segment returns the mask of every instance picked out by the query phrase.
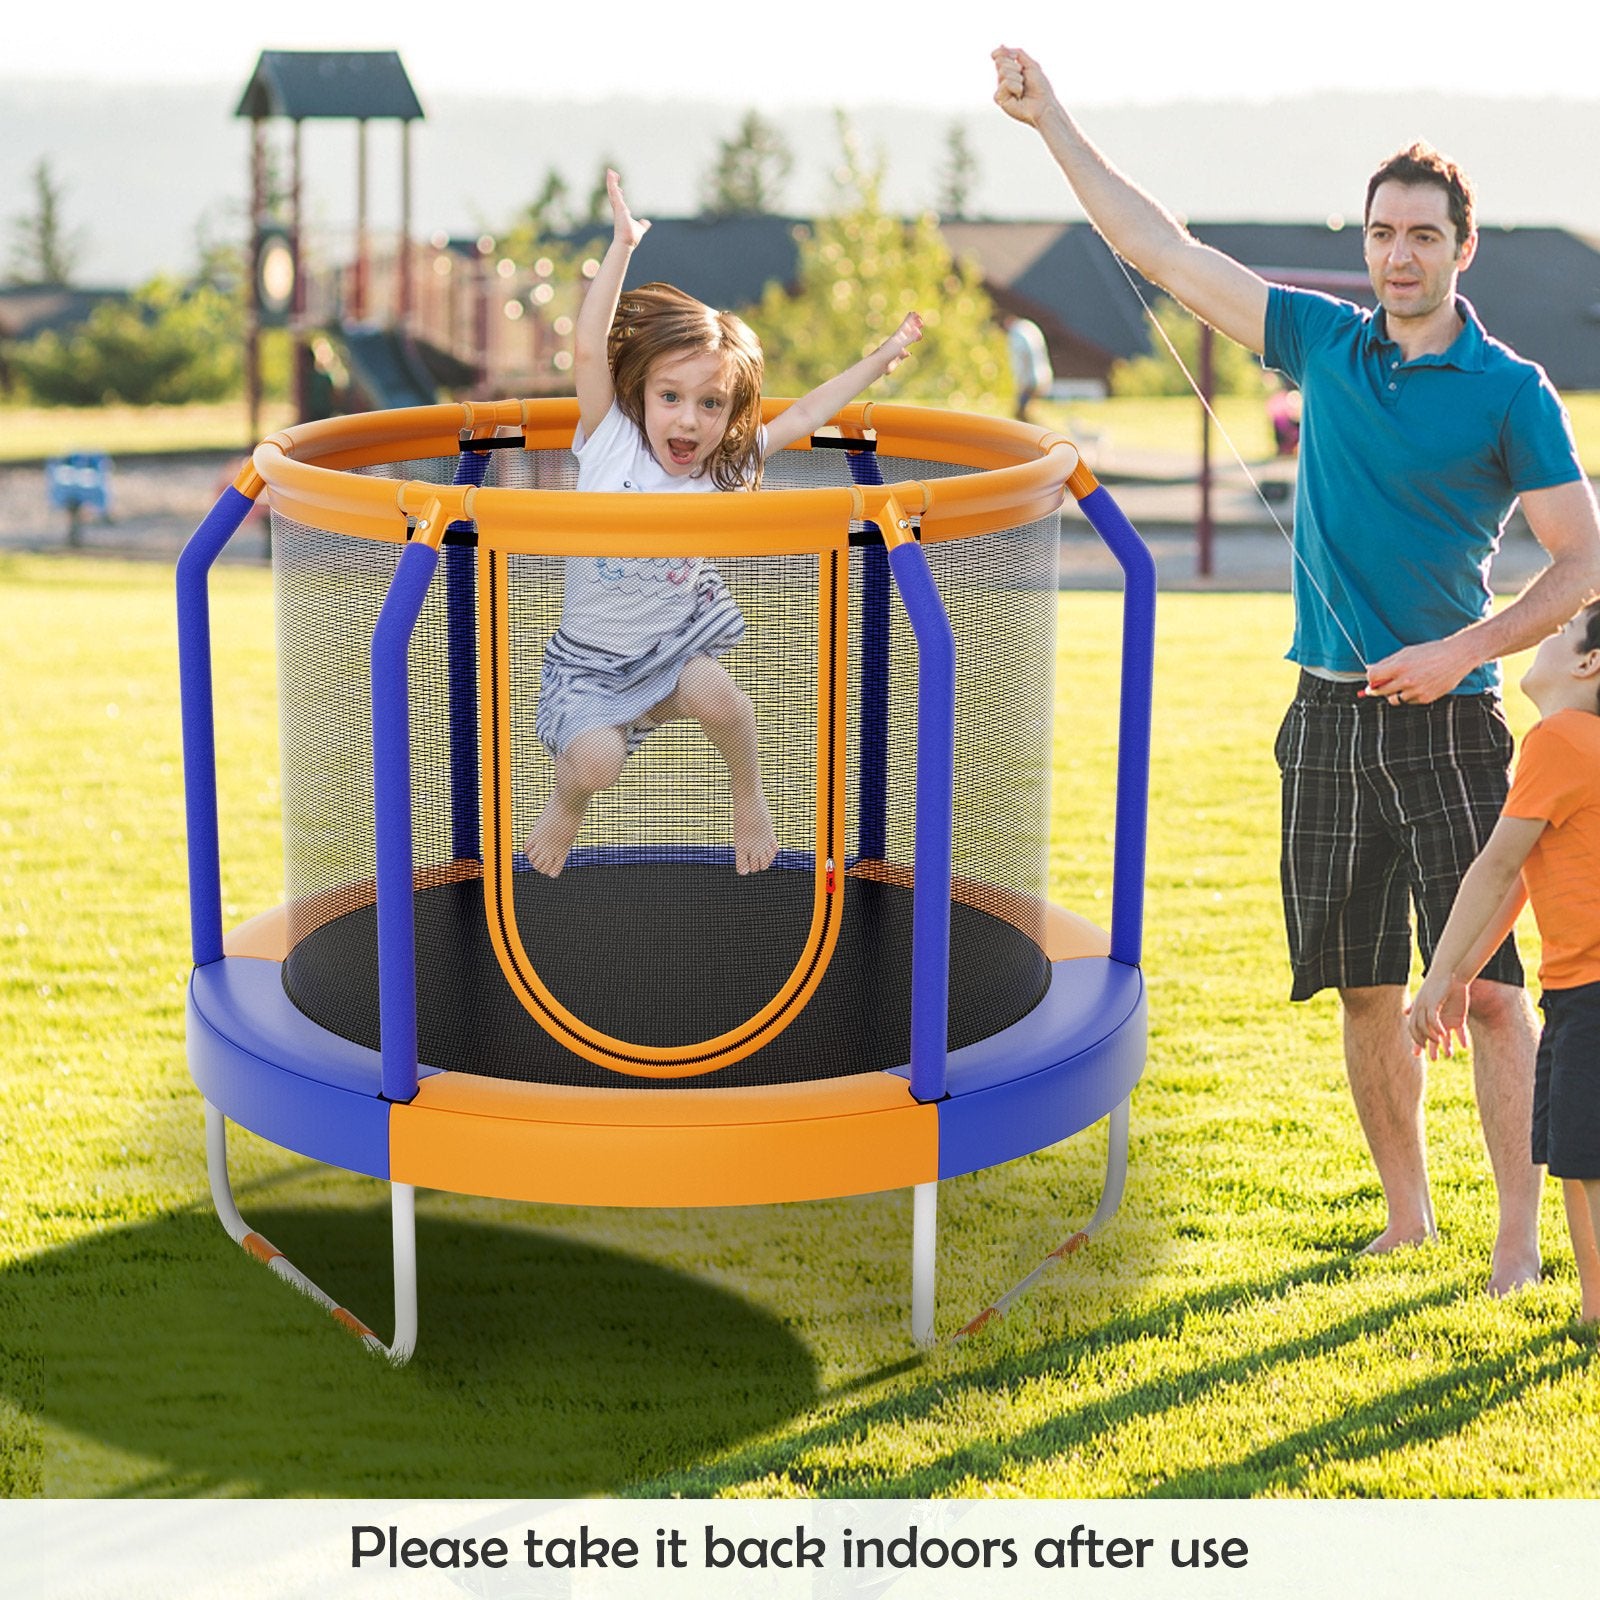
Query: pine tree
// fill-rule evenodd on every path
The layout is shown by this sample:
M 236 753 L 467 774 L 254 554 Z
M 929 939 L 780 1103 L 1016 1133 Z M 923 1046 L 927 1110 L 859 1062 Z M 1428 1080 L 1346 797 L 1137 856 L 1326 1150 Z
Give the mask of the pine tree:
M 942 216 L 958 220 L 966 218 L 979 177 L 980 168 L 968 136 L 966 124 L 959 120 L 950 123 L 946 137 L 946 159 L 940 174 L 937 208 Z
M 587 197 L 581 223 L 591 226 L 608 226 L 613 218 L 607 186 L 607 171 L 616 168 L 617 162 L 608 154 L 600 163 L 592 186 Z
M 782 191 L 793 166 L 792 154 L 780 131 L 752 109 L 745 115 L 734 137 L 719 144 L 717 156 L 702 185 L 702 211 L 709 216 L 762 215 L 781 210 Z
M 70 284 L 81 248 L 80 236 L 66 232 L 63 215 L 63 188 L 54 178 L 48 158 L 40 158 L 30 175 L 34 193 L 34 209 L 13 219 L 12 261 L 8 276 L 11 283 L 56 287 Z
M 517 220 L 518 225 L 526 225 L 530 231 L 540 236 L 563 233 L 570 229 L 573 221 L 570 188 L 562 174 L 552 166 L 547 170 L 541 189 Z

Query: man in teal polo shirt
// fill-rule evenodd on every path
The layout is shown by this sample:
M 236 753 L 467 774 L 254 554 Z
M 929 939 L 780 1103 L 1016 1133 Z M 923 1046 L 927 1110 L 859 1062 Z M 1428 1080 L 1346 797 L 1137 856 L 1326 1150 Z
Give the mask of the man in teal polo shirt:
M 1423 1136 L 1424 1064 L 1410 1049 L 1404 1025 L 1413 908 L 1424 960 L 1429 958 L 1462 876 L 1491 831 L 1506 793 L 1511 741 L 1498 705 L 1498 659 L 1556 632 L 1600 586 L 1600 519 L 1559 402 L 1541 371 L 1489 337 L 1456 286 L 1477 248 L 1470 187 L 1455 167 L 1424 145 L 1389 160 L 1369 182 L 1363 239 L 1377 313 L 1320 295 L 1270 285 L 1247 267 L 1204 245 L 1106 159 L 1062 107 L 1037 63 L 1019 50 L 996 50 L 997 104 L 1039 132 L 1092 221 L 1116 251 L 1195 314 L 1294 379 L 1305 393 L 1295 531 L 1295 633 L 1289 656 L 1302 667 L 1299 688 L 1276 741 L 1283 782 L 1283 888 L 1296 1000 L 1334 986 L 1343 1004 L 1345 1058 L 1354 1101 L 1385 1192 L 1387 1224 L 1366 1250 L 1377 1255 L 1435 1234 Z M 1494 1294 L 1537 1280 L 1539 1169 L 1531 1160 L 1531 1107 L 1536 1028 L 1509 938 L 1471 988 L 1471 1020 L 1476 1094 L 1499 1197 L 1499 1224 L 1488 1284 Z M 1551 562 L 1515 602 L 1494 614 L 1486 575 L 1504 523 L 1517 500 Z M 1568 1199 L 1576 1249 L 1595 1256 L 1594 1230 Z

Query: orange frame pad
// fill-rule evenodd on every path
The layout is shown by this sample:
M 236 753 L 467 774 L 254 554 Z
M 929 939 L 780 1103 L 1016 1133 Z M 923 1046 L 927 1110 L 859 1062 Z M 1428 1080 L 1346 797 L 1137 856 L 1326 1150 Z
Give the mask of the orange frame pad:
M 415 1100 L 390 1109 L 390 1177 L 396 1182 L 498 1198 L 570 1204 L 665 1207 L 780 1203 L 913 1186 L 938 1176 L 938 1107 L 913 1101 L 907 1080 L 884 1072 L 782 1086 L 705 1090 L 607 1090 L 533 1084 L 447 1072 L 422 1080 Z
M 662 497 L 652 507 L 650 527 L 629 531 L 629 552 L 642 556 L 811 553 L 844 548 L 851 520 L 881 521 L 890 495 L 919 523 L 923 543 L 994 532 L 1050 517 L 1060 510 L 1069 481 L 1080 496 L 1093 486 L 1074 445 L 1063 435 L 1005 419 L 948 413 L 929 407 L 861 401 L 841 409 L 833 422 L 848 434 L 875 430 L 881 453 L 976 468 L 967 474 L 871 488 L 818 488 L 765 495 Z M 526 448 L 564 448 L 577 421 L 577 402 L 569 397 L 417 407 L 300 424 L 262 441 L 235 486 L 252 496 L 267 488 L 275 511 L 296 521 L 357 537 L 398 543 L 407 539 L 407 514 L 436 501 L 443 521 L 474 521 L 480 545 L 514 553 L 560 556 L 609 553 L 619 525 L 636 511 L 635 496 L 438 485 L 353 475 L 350 467 L 455 454 L 463 434 L 482 436 L 494 424 L 521 426 Z M 761 409 L 768 420 L 793 402 L 767 396 Z

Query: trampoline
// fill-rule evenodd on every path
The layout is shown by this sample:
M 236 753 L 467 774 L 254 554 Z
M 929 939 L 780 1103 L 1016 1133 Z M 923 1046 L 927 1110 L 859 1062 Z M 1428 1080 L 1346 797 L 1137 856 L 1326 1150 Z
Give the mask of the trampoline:
M 651 1207 L 772 1203 L 912 1187 L 912 1337 L 933 1340 L 937 1182 L 1028 1154 L 1108 1121 L 1107 1177 L 1095 1213 L 1044 1264 L 1078 1247 L 1116 1211 L 1126 1172 L 1129 1097 L 1145 1065 L 1145 994 L 1140 966 L 1154 603 L 1154 565 L 1138 536 L 1064 436 L 1024 424 L 903 405 L 859 404 L 772 461 L 755 495 L 573 494 L 575 400 L 436 405 L 308 423 L 266 439 L 187 544 L 178 565 L 180 663 L 193 955 L 186 1028 L 190 1070 L 205 1099 L 211 1193 L 228 1232 L 391 1361 L 408 1360 L 417 1336 L 414 1192 L 419 1187 L 530 1201 Z M 764 873 L 734 871 L 726 769 L 695 723 L 664 723 L 595 802 L 559 876 L 533 872 L 518 847 L 550 792 L 551 764 L 534 731 L 542 650 L 559 623 L 565 562 L 712 560 L 746 618 L 746 636 L 722 661 L 754 703 L 779 857 Z M 1060 508 L 1069 491 L 1125 572 L 1111 926 L 1105 931 L 1047 898 Z M 282 905 L 224 932 L 208 591 L 210 567 L 264 489 L 269 490 L 277 627 L 286 896 Z M 387 1343 L 248 1227 L 230 1193 L 225 1142 L 230 1120 L 291 1151 L 390 1183 L 396 1331 Z M 979 1327 L 1044 1270 L 1042 1266 L 961 1330 Z

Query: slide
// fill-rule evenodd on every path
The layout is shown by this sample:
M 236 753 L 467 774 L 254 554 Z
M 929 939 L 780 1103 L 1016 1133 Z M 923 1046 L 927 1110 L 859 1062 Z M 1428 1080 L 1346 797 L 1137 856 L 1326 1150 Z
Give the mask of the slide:
M 411 339 L 399 330 L 366 323 L 340 323 L 334 333 L 342 346 L 352 386 L 360 392 L 366 404 L 375 410 L 435 404 L 439 394 L 433 377 Z

